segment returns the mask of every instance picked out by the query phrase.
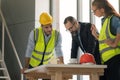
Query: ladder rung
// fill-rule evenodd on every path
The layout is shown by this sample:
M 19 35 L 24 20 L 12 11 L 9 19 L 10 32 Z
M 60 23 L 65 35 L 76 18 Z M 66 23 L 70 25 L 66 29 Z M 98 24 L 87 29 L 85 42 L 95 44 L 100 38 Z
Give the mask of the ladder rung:
M 3 62 L 3 60 L 0 60 L 0 62 Z
M 4 76 L 0 76 L 0 79 L 6 79 L 10 77 Z
M 7 70 L 4 68 L 0 68 L 0 70 Z
M 0 57 L 0 72 L 4 73 L 2 74 L 4 75 L 0 75 L 0 80 L 3 79 L 7 80 L 11 80 L 7 69 L 6 66 L 5 61 L 1 59 L 3 58 Z

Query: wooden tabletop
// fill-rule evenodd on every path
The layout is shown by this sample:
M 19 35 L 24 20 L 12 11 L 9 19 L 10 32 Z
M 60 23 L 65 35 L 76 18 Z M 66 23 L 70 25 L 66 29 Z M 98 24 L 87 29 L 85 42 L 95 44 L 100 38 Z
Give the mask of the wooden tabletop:
M 99 80 L 99 76 L 102 75 L 103 75 L 104 71 L 104 68 L 108 68 L 107 67 L 106 65 L 102 65 L 88 64 L 46 64 L 48 65 L 43 65 L 30 69 L 26 70 L 25 73 L 29 75 L 28 76 L 36 78 L 35 76 L 40 77 L 38 78 L 42 78 L 44 74 L 46 77 L 46 78 L 50 78 L 50 76 L 52 80 L 63 80 L 63 76 L 67 74 L 67 76 L 70 75 L 69 77 L 73 75 L 73 74 L 77 74 L 78 76 L 78 74 L 83 75 L 89 75 L 91 76 L 91 80 Z M 35 74 L 39 74 L 38 76 Z M 44 73 L 43 75 L 41 74 Z

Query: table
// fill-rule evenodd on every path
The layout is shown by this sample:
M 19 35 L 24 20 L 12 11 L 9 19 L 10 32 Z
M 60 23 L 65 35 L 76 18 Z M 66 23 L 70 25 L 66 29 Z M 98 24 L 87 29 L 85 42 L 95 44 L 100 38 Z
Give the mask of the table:
M 42 75 L 42 73 L 45 73 L 43 75 L 46 75 L 46 77 L 51 78 L 51 80 L 64 80 L 64 79 L 69 79 L 69 78 L 72 78 L 72 75 L 90 75 L 90 80 L 99 80 L 99 76 L 104 74 L 104 69 L 108 67 L 106 65 L 82 64 L 81 66 L 80 64 L 47 64 L 47 65 L 40 66 L 26 71 L 26 75 L 32 73 L 32 75 L 35 75 L 35 76 L 31 76 L 31 77 L 35 78 L 36 75 L 35 74 L 37 74 L 39 76 L 39 78 L 43 78 L 43 76 L 41 76 Z M 66 76 L 67 78 L 65 78 Z M 44 77 L 45 78 L 45 76 Z M 31 80 L 32 80 L 32 79 Z
M 67 74 L 70 75 L 76 75 L 74 74 L 79 75 L 90 75 L 90 80 L 99 80 L 99 76 L 104 74 L 104 69 L 108 67 L 105 65 L 101 65 L 87 64 L 79 65 L 81 64 L 68 64 L 70 65 L 58 64 L 57 65 L 55 64 L 56 65 L 51 64 L 53 65 L 49 64 L 45 66 L 48 74 L 51 75 L 51 80 L 62 80 L 62 76 Z
M 26 70 L 25 69 L 25 74 L 24 74 L 27 79 L 30 80 L 36 80 L 40 78 L 45 79 L 51 79 L 51 75 L 47 74 L 47 72 L 46 65 L 41 65 L 43 66 L 40 66 Z M 62 80 L 65 80 L 72 79 L 72 76 L 70 75 L 63 75 Z

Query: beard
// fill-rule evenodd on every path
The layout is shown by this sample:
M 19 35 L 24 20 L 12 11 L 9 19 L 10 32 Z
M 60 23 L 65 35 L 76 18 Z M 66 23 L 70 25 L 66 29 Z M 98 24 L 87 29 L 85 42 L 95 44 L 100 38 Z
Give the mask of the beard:
M 76 36 L 77 35 L 77 31 L 73 31 L 71 32 L 72 36 Z

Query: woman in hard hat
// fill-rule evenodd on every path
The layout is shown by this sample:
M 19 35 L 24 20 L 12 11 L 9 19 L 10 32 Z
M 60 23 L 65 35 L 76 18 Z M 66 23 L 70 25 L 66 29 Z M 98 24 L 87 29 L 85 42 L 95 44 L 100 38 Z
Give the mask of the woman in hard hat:
M 71 55 L 71 59 L 73 58 L 77 58 L 78 54 L 78 52 L 79 46 L 83 52 L 86 53 L 86 52 L 89 53 L 93 54 L 96 60 L 96 63 L 99 64 L 100 64 L 100 60 L 99 51 L 97 47 L 96 49 L 97 45 L 96 47 L 97 41 L 94 36 L 93 36 L 91 31 L 91 27 L 95 25 L 90 24 L 92 23 L 87 23 L 79 22 L 73 17 L 71 16 L 69 16 L 65 18 L 64 23 L 66 29 L 71 32 L 72 36 L 72 42 Z
M 103 17 L 102 20 L 102 27 L 100 31 L 100 32 L 99 36 L 98 33 L 97 35 L 95 29 L 93 29 L 93 35 L 95 36 L 97 36 L 95 37 L 99 39 L 99 47 L 101 55 L 102 61 L 103 64 L 107 65 L 107 69 L 105 69 L 105 72 L 103 77 L 101 77 L 101 80 L 120 80 L 120 14 L 118 14 L 110 3 L 106 0 L 94 0 L 92 3 L 92 9 L 94 13 L 94 15 L 98 16 L 99 17 Z
M 55 49 L 57 58 L 59 59 L 59 63 L 61 64 L 65 63 L 63 61 L 63 56 L 61 48 L 61 37 L 60 33 L 52 28 L 52 24 L 53 20 L 52 16 L 45 12 L 43 12 L 40 16 L 40 17 L 39 21 L 41 25 L 42 26 L 36 29 L 32 30 L 29 36 L 27 48 L 26 53 L 25 66 L 23 70 L 24 72 L 24 69 L 32 68 L 38 66 L 46 64 L 49 64 L 54 55 L 53 52 L 55 47 Z M 45 80 L 47 80 L 46 78 Z

